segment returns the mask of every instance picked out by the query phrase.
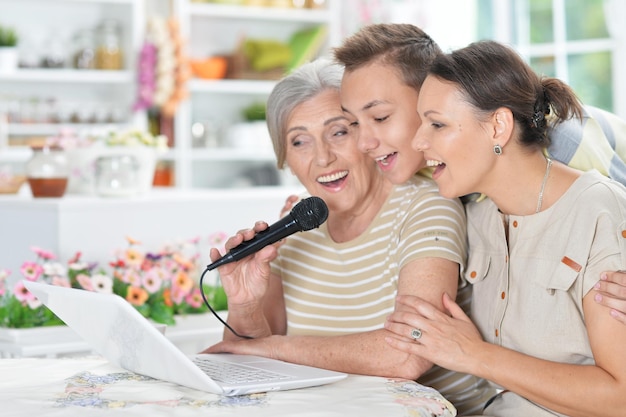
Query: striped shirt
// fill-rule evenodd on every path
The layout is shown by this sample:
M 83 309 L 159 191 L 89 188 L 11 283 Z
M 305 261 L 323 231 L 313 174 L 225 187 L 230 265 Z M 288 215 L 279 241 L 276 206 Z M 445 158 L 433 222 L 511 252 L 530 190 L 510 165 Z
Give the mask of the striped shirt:
M 337 243 L 330 238 L 326 223 L 318 229 L 290 236 L 280 248 L 278 258 L 273 264 L 273 272 L 282 277 L 288 322 L 288 335 L 340 335 L 381 329 L 388 315 L 393 311 L 398 287 L 398 279 L 401 269 L 414 260 L 435 257 L 451 260 L 464 268 L 466 259 L 466 223 L 463 207 L 459 201 L 441 197 L 433 181 L 416 175 L 409 182 L 394 187 L 378 215 L 366 230 L 358 237 L 349 242 Z M 462 412 L 470 409 L 477 413 L 488 397 L 487 391 L 481 392 L 481 388 L 487 388 L 487 384 L 472 376 L 455 373 L 435 367 L 419 380 L 422 384 L 435 387 Z M 466 307 L 472 290 L 468 285 L 459 293 Z

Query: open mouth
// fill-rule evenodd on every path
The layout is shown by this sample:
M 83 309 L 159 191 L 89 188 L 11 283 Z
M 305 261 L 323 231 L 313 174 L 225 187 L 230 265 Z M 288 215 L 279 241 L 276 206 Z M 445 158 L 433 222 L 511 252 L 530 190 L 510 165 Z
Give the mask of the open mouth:
M 426 160 L 426 165 L 429 167 L 435 168 L 433 172 L 433 178 L 435 177 L 437 173 L 441 172 L 446 166 L 446 164 L 441 161 L 436 160 L 432 160 L 428 159 L 430 160 Z
M 335 172 L 336 173 L 321 176 L 317 178 L 317 182 L 326 187 L 336 187 L 343 183 L 348 174 L 348 169 L 343 171 Z
M 381 168 L 388 167 L 394 161 L 397 154 L 397 152 L 394 152 L 374 159 L 376 160 L 376 161 Z

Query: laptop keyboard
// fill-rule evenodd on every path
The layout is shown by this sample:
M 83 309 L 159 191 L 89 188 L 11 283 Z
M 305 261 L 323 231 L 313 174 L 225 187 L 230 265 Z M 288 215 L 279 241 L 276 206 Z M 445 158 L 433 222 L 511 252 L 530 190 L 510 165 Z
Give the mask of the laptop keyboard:
M 290 379 L 291 376 L 239 364 L 215 361 L 199 358 L 194 358 L 194 363 L 204 372 L 214 380 L 225 383 L 232 384 L 250 382 L 259 382 L 273 380 L 281 380 Z

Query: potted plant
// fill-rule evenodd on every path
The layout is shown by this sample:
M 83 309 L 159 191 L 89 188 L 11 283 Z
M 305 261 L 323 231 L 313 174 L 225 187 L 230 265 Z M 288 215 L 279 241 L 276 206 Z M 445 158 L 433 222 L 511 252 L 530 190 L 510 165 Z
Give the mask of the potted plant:
M 0 73 L 5 73 L 14 71 L 18 65 L 18 57 L 17 46 L 18 38 L 14 29 L 0 25 Z

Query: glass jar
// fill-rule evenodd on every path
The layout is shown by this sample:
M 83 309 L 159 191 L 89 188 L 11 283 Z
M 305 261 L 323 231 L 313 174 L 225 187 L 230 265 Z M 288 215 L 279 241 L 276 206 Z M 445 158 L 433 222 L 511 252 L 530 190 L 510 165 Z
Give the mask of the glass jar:
M 96 69 L 95 56 L 95 39 L 94 32 L 89 29 L 83 29 L 76 33 L 74 40 L 74 44 L 73 66 L 77 69 Z
M 66 191 L 69 174 L 69 168 L 65 152 L 60 147 L 52 147 L 43 146 L 39 147 L 32 147 L 33 155 L 26 164 L 26 174 L 31 190 L 33 196 L 37 198 L 42 197 L 62 197 Z
M 95 63 L 97 69 L 108 70 L 121 70 L 122 68 L 123 55 L 122 51 L 120 33 L 120 27 L 117 21 L 112 19 L 106 19 L 97 27 L 97 42 Z
M 110 155 L 97 158 L 96 163 L 96 172 L 95 181 L 96 193 L 101 196 L 110 197 L 122 197 L 136 195 L 139 191 L 139 179 L 138 174 L 139 168 L 139 164 L 136 158 L 130 155 Z

